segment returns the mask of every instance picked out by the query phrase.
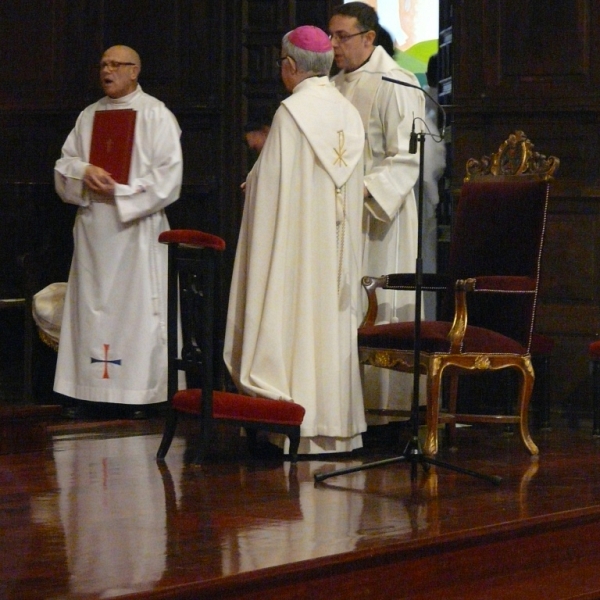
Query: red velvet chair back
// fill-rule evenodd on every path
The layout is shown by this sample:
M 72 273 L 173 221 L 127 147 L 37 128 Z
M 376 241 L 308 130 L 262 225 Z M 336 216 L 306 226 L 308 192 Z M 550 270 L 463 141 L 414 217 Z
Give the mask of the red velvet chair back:
M 452 281 L 473 277 L 492 276 L 518 276 L 532 278 L 537 292 L 546 219 L 549 185 L 543 181 L 488 181 L 469 181 L 463 185 L 454 213 L 448 271 Z M 469 324 L 494 330 L 520 342 L 524 347 L 530 348 L 537 294 L 507 294 L 473 294 L 469 299 Z M 452 320 L 454 292 L 452 288 L 447 295 L 442 310 L 442 320 Z

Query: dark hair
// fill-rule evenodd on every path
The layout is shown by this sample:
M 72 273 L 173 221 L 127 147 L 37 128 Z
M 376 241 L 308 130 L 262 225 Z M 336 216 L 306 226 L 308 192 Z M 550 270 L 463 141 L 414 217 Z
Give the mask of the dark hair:
M 261 130 L 266 127 L 270 127 L 275 113 L 278 107 L 278 103 L 277 105 L 260 106 L 249 112 L 247 119 L 246 125 L 244 125 L 244 132 L 257 131 Z
M 439 82 L 438 63 L 438 57 L 437 53 L 430 57 L 427 66 L 426 77 L 428 85 L 433 88 L 437 87 Z
M 378 31 L 379 23 L 376 11 L 370 6 L 362 2 L 355 1 L 357 2 L 351 2 L 337 6 L 333 10 L 332 16 L 340 15 L 338 16 L 356 17 L 359 28 L 364 31 Z
M 384 27 L 378 26 L 376 36 L 374 43 L 375 46 L 382 46 L 393 59 L 395 53 L 394 42 L 393 38 L 390 34 Z

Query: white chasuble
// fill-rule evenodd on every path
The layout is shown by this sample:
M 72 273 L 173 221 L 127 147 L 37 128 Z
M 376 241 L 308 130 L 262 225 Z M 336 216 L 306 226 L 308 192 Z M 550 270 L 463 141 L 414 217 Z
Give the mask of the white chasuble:
M 413 189 L 418 179 L 419 165 L 418 154 L 409 154 L 409 141 L 414 118 L 424 118 L 424 95 L 420 91 L 382 80 L 382 75 L 419 86 L 418 78 L 401 67 L 378 45 L 365 65 L 355 71 L 336 75 L 333 80 L 336 86 L 359 110 L 366 131 L 364 183 L 371 197 L 365 204 L 363 227 L 364 241 L 362 275 L 378 276 L 393 273 L 415 273 L 418 226 L 416 201 Z M 366 408 L 385 409 L 409 409 L 413 387 L 412 376 L 367 366 L 363 371 L 364 400 Z M 399 292 L 386 291 L 378 293 L 379 309 L 377 324 L 414 320 L 415 294 L 409 291 Z M 369 419 L 373 425 L 387 420 Z M 421 130 L 420 122 L 416 121 L 416 132 Z M 366 309 L 366 296 L 363 300 Z
M 365 424 L 357 349 L 357 328 L 361 318 L 360 302 L 362 193 L 364 132 L 359 114 L 325 77 L 312 77 L 300 83 L 277 110 L 265 145 L 247 180 L 245 206 L 238 243 L 230 293 L 224 354 L 225 361 L 238 388 L 248 394 L 291 401 L 303 405 L 307 412 L 301 429 L 300 453 L 341 452 L 360 447 Z
M 84 110 L 66 141 L 55 169 L 55 187 L 64 202 L 79 205 L 74 226 L 74 251 L 66 294 L 54 388 L 59 393 L 82 400 L 139 405 L 167 401 L 166 305 L 167 247 L 157 242 L 159 234 L 169 228 L 164 208 L 179 198 L 182 174 L 182 157 L 179 139 L 180 130 L 175 118 L 162 102 L 144 93 L 139 86 L 134 93 L 116 100 L 104 98 Z M 114 199 L 91 193 L 82 183 L 87 165 L 95 110 L 134 109 L 137 115 L 129 184 L 117 184 Z

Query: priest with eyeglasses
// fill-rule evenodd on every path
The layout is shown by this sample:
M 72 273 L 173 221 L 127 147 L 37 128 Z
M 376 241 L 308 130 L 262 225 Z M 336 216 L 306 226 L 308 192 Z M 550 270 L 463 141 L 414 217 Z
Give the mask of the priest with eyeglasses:
M 66 294 L 59 344 L 54 390 L 72 399 L 121 408 L 125 416 L 144 416 L 144 409 L 167 400 L 166 292 L 167 248 L 157 242 L 159 234 L 170 228 L 164 210 L 179 198 L 183 167 L 179 124 L 165 104 L 144 92 L 137 81 L 142 67 L 138 52 L 126 46 L 118 45 L 105 50 L 99 65 L 99 80 L 105 96 L 81 112 L 62 149 L 62 155 L 55 165 L 55 188 L 62 201 L 79 206 L 74 225 L 74 250 Z M 97 123 L 104 123 L 107 132 L 115 118 L 119 121 L 119 135 L 103 134 Z M 128 126 L 132 139 L 131 147 L 122 148 Z M 124 151 L 115 159 L 116 151 Z

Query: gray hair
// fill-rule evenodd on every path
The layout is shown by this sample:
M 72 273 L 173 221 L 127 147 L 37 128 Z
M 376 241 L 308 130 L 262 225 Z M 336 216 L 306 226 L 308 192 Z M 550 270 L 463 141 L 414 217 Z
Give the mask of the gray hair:
M 334 54 L 333 47 L 330 51 L 322 53 L 309 51 L 299 48 L 291 43 L 288 38 L 292 32 L 288 32 L 282 39 L 282 50 L 284 55 L 292 57 L 296 63 L 297 67 L 300 71 L 306 72 L 315 75 L 329 75 L 333 60 Z

